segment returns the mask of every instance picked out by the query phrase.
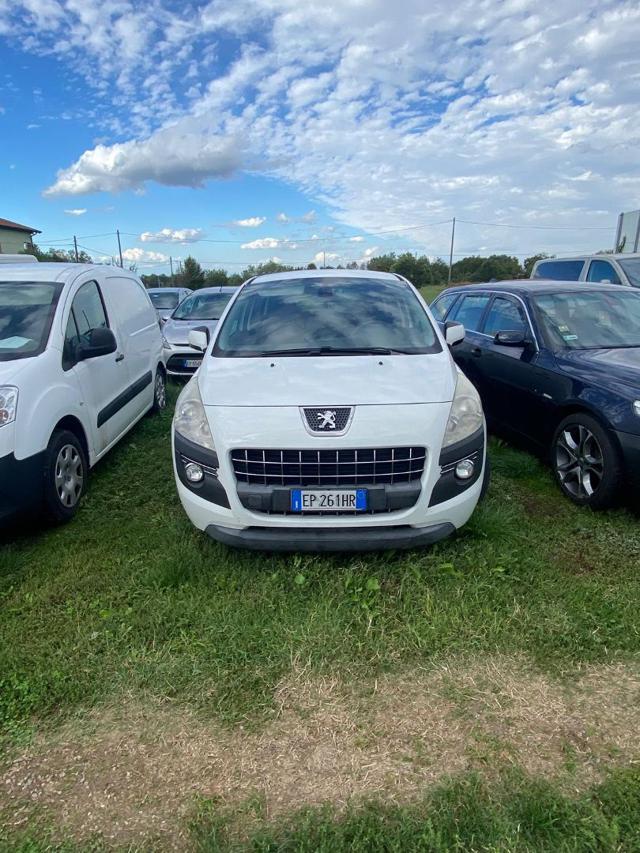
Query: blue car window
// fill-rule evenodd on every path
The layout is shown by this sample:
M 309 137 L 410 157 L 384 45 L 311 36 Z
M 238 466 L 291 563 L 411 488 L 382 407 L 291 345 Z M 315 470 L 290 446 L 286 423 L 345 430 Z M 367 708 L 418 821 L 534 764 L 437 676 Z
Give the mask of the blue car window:
M 485 294 L 471 294 L 463 296 L 454 308 L 448 319 L 462 323 L 467 331 L 478 331 L 480 326 L 485 309 L 489 301 L 489 296 Z
M 436 320 L 442 321 L 458 296 L 458 293 L 451 293 L 447 294 L 445 293 L 437 298 L 431 305 L 431 310 Z
M 601 260 L 593 260 L 590 265 L 588 273 L 587 280 L 591 282 L 609 282 L 613 284 L 621 284 L 620 279 L 617 273 L 613 267 L 609 262 Z
M 500 331 L 526 331 L 526 320 L 523 312 L 520 306 L 513 300 L 507 297 L 500 296 L 495 298 L 490 308 L 485 321 L 483 330 L 485 334 L 493 336 Z

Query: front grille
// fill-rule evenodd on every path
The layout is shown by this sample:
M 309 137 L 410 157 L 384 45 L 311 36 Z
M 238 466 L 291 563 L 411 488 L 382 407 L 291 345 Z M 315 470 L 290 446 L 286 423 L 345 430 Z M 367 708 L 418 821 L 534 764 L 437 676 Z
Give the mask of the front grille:
M 307 486 L 325 486 L 368 485 L 402 483 L 419 480 L 423 473 L 426 455 L 425 447 L 397 447 L 387 448 L 301 450 L 255 449 L 236 449 L 231 452 L 232 464 L 237 481 L 254 485 Z
M 346 430 L 350 420 L 352 411 L 351 407 L 342 407 L 334 408 L 324 407 L 308 408 L 304 407 L 304 413 L 309 429 L 314 432 L 323 433 L 340 433 Z

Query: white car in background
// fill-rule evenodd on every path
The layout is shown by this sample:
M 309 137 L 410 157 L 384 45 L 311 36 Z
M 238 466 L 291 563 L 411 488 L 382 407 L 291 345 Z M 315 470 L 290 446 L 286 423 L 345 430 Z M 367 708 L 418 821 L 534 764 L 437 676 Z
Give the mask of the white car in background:
M 149 288 L 147 291 L 161 321 L 166 321 L 177 307 L 193 292 L 191 289 L 183 287 L 160 287 L 158 288 Z
M 205 333 L 192 330 L 189 342 L 204 351 L 203 365 L 183 390 L 176 407 L 172 433 L 175 478 L 180 499 L 193 524 L 220 542 L 256 549 L 285 551 L 366 550 L 422 546 L 444 538 L 467 522 L 488 482 L 485 424 L 479 397 L 473 386 L 455 366 L 448 347 L 465 337 L 461 324 L 451 324 L 443 336 L 416 290 L 401 276 L 367 271 L 313 270 L 260 276 L 245 283 L 226 311 L 208 344 Z
M 156 313 L 142 282 L 132 273 L 115 267 L 56 263 L 24 263 L 0 265 L 0 522 L 29 507 L 40 508 L 49 519 L 60 523 L 72 518 L 86 489 L 89 470 L 149 409 L 161 410 L 166 405 L 165 378 L 161 334 Z

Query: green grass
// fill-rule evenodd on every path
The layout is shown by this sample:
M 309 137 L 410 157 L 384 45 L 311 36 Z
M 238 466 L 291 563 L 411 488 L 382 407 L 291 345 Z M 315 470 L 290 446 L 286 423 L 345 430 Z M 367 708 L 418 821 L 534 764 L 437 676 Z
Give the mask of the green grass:
M 579 796 L 569 796 L 548 782 L 535 780 L 513 769 L 489 783 L 476 774 L 464 774 L 437 787 L 419 801 L 405 807 L 374 802 L 350 808 L 340 815 L 330 807 L 303 810 L 272 823 L 266 820 L 258 800 L 230 812 L 214 801 L 201 800 L 190 827 L 188 847 L 196 853 L 365 853 L 449 853 L 453 851 L 485 851 L 489 853 L 524 853 L 541 850 L 550 853 L 629 853 L 640 850 L 640 773 L 637 768 L 613 772 L 605 781 Z M 111 849 L 98 839 L 78 845 L 57 840 L 53 831 L 32 829 L 4 839 L 0 829 L 0 853 L 98 853 Z M 155 850 L 154 843 L 120 847 L 130 853 Z
M 132 692 L 181 699 L 229 722 L 259 721 L 270 712 L 273 687 L 297 659 L 306 663 L 310 672 L 333 672 L 352 677 L 371 677 L 381 672 L 422 665 L 452 654 L 524 653 L 546 670 L 571 669 L 582 663 L 639 655 L 640 535 L 636 518 L 622 510 L 597 515 L 574 507 L 557 493 L 548 471 L 533 457 L 494 442 L 490 448 L 495 473 L 489 497 L 460 534 L 428 550 L 363 556 L 270 556 L 230 550 L 213 542 L 190 525 L 176 497 L 171 470 L 168 415 L 146 420 L 94 471 L 90 491 L 76 520 L 66 527 L 9 534 L 0 548 L 0 726 L 12 738 L 44 717 Z
M 217 810 L 215 803 L 202 804 L 200 816 L 193 823 L 194 848 L 201 853 L 233 853 L 238 850 L 258 853 L 358 853 L 406 853 L 410 851 L 445 853 L 452 851 L 551 851 L 558 853 L 597 851 L 636 851 L 640 849 L 640 771 L 634 769 L 614 772 L 605 782 L 580 797 L 569 797 L 547 782 L 531 779 L 516 771 L 508 772 L 496 782 L 488 783 L 476 774 L 465 775 L 436 788 L 420 803 L 403 807 L 373 803 L 351 809 L 339 816 L 330 808 L 303 811 L 282 822 L 257 828 L 246 838 L 238 838 L 238 817 Z

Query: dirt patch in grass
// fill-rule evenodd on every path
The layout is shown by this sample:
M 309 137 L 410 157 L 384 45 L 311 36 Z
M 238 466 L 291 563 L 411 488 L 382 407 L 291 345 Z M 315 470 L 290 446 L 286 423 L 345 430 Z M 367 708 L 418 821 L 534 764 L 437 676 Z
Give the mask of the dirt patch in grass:
M 275 692 L 275 718 L 260 731 L 226 730 L 183 707 L 126 700 L 117 707 L 92 711 L 39 738 L 5 767 L 0 777 L 0 820 L 10 831 L 18 831 L 37 816 L 50 822 L 61 832 L 82 841 L 97 832 L 113 844 L 158 839 L 156 847 L 186 847 L 185 824 L 197 797 L 218 798 L 227 807 L 257 797 L 266 820 L 302 806 L 331 802 L 339 807 L 361 797 L 405 802 L 448 774 L 473 768 L 491 772 L 510 764 L 570 782 L 572 787 L 590 784 L 606 766 L 640 759 L 640 667 L 620 666 L 586 668 L 578 682 L 567 686 L 531 670 L 524 661 L 497 658 L 470 665 L 452 663 L 419 676 L 386 677 L 373 683 L 348 685 L 337 680 L 312 678 L 303 671 L 292 674 Z

